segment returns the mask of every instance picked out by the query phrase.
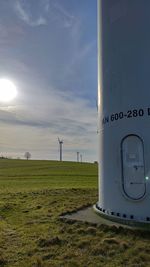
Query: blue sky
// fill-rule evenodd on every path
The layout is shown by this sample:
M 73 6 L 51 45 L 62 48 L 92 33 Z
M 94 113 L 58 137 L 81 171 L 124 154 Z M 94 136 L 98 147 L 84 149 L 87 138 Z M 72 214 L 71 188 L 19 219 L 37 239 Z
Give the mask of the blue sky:
M 10 79 L 16 84 L 18 92 L 17 98 L 9 104 L 0 103 L 0 118 L 1 122 L 0 127 L 1 136 L 0 140 L 1 154 L 14 157 L 23 157 L 25 151 L 30 151 L 32 158 L 39 159 L 58 159 L 58 145 L 57 138 L 58 136 L 64 140 L 64 160 L 76 160 L 76 152 L 80 151 L 83 156 L 83 160 L 88 161 L 97 160 L 97 113 L 96 108 L 97 86 L 97 0 L 0 0 L 0 7 L 0 78 L 3 77 Z

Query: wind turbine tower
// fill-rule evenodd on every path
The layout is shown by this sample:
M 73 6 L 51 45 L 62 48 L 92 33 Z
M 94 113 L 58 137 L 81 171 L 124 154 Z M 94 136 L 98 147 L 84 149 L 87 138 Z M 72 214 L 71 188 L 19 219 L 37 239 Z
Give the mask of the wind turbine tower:
M 58 138 L 59 145 L 60 151 L 60 161 L 62 161 L 62 152 L 63 140 L 61 140 Z
M 149 68 L 150 58 L 150 53 L 149 49 L 150 45 L 150 1 L 132 0 L 123 1 L 121 0 L 98 0 L 98 36 L 98 66 L 98 93 L 99 105 L 98 109 L 99 117 L 98 121 L 99 127 L 99 162 L 101 167 L 99 169 L 99 198 L 95 208 L 99 214 L 106 217 L 111 220 L 128 224 L 143 223 L 143 225 L 150 222 L 150 123 L 150 72 Z

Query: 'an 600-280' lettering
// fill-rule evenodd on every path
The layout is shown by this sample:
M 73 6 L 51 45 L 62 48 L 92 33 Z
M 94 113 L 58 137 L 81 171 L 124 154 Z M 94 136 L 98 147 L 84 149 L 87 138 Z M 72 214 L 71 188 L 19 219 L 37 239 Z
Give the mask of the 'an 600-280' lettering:
M 147 110 L 145 110 L 142 108 L 140 109 L 135 109 L 129 110 L 126 112 L 122 112 L 122 111 L 118 113 L 114 113 L 110 115 L 104 117 L 102 121 L 103 126 L 104 124 L 120 120 L 127 118 L 127 119 L 131 118 L 142 117 L 146 114 L 146 115 L 150 116 L 150 108 L 147 108 Z

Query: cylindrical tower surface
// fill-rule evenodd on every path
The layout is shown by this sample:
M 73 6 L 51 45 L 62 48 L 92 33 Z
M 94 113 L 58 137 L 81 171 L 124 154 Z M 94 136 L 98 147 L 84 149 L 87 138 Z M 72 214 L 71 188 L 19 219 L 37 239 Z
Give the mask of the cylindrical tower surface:
M 98 0 L 98 29 L 99 39 L 98 43 L 99 79 L 99 87 L 98 91 L 99 97 L 99 138 L 100 142 L 99 173 L 99 199 L 96 207 L 101 213 L 119 218 L 146 222 L 150 221 L 150 1 L 136 0 Z

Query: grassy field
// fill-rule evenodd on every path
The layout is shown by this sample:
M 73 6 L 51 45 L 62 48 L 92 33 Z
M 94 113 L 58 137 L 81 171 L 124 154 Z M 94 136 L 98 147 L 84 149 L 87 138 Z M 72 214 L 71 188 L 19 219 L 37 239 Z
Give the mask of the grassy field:
M 0 259 L 0 266 L 13 267 L 78 267 L 121 266 L 150 266 L 150 233 L 128 230 L 122 228 L 110 227 L 103 225 L 99 226 L 79 222 L 63 221 L 59 219 L 59 215 L 67 211 L 72 211 L 83 206 L 92 204 L 97 201 L 97 164 L 92 164 L 49 161 L 1 160 L 0 163 Z

